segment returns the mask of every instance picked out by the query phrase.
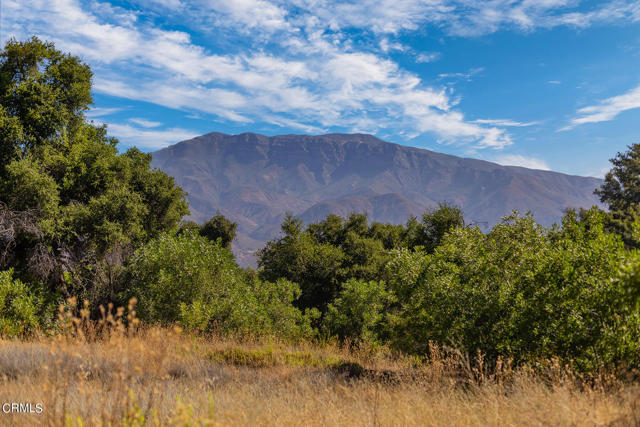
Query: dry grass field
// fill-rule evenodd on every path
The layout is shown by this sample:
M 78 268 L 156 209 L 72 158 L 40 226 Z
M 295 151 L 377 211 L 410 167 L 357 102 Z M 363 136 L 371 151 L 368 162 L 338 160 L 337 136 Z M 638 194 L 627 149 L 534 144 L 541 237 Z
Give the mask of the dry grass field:
M 329 344 L 300 343 L 295 345 L 265 340 L 257 341 L 194 337 L 176 330 L 155 328 L 129 332 L 115 322 L 111 327 L 80 334 L 77 328 L 55 336 L 25 341 L 5 341 L 0 343 L 0 402 L 41 403 L 44 410 L 39 414 L 0 414 L 0 425 L 90 426 L 197 425 L 293 425 L 316 426 L 351 425 L 362 426 L 421 425 L 445 426 L 572 425 L 640 425 L 640 387 L 605 376 L 587 380 L 554 363 L 539 369 L 512 369 L 507 362 L 490 369 L 474 369 L 464 358 L 451 354 L 445 356 L 434 348 L 433 357 L 427 361 L 395 356 L 384 349 L 352 351 Z

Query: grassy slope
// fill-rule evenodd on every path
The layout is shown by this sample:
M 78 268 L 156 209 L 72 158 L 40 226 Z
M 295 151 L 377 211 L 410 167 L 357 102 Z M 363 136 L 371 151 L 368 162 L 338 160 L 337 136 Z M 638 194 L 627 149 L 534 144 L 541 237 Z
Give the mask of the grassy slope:
M 276 342 L 252 342 L 211 338 L 195 338 L 169 330 L 151 329 L 129 337 L 120 332 L 100 339 L 43 338 L 28 342 L 8 341 L 0 343 L 0 402 L 44 402 L 44 412 L 40 415 L 0 415 L 1 425 L 219 425 L 489 425 L 638 425 L 640 421 L 640 389 L 633 385 L 624 385 L 602 378 L 588 385 L 561 367 L 552 364 L 541 374 L 522 369 L 513 370 L 506 364 L 489 372 L 473 371 L 462 358 L 437 356 L 425 362 L 395 356 L 383 351 L 354 352 L 334 346 L 303 343 L 294 346 Z

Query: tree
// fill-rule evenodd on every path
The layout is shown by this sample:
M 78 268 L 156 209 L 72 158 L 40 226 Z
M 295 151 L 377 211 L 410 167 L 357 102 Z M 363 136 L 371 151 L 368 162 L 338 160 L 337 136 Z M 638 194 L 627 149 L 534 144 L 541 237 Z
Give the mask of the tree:
M 90 90 L 92 73 L 88 65 L 84 64 L 76 57 L 61 52 L 55 49 L 52 43 L 45 43 L 34 37 L 27 42 L 9 41 L 0 54 L 0 136 L 2 140 L 0 151 L 0 167 L 6 166 L 13 160 L 20 158 L 46 144 L 60 147 L 68 142 L 69 138 L 84 122 L 83 112 L 87 110 L 92 101 Z
M 220 214 L 218 214 L 202 225 L 199 231 L 200 235 L 205 237 L 212 241 L 220 239 L 223 247 L 230 249 L 232 241 L 236 238 L 236 233 L 237 223 L 229 221 L 227 218 Z
M 260 275 L 263 280 L 274 282 L 281 278 L 300 284 L 301 294 L 296 303 L 301 309 L 316 308 L 323 311 L 336 296 L 340 290 L 338 276 L 338 272 L 343 262 L 344 254 L 340 248 L 327 243 L 319 243 L 310 232 L 304 231 L 301 221 L 288 213 L 281 226 L 284 236 L 279 239 L 268 242 L 258 255 L 258 264 L 260 268 Z
M 352 279 L 364 282 L 385 280 L 385 266 L 393 258 L 392 250 L 420 246 L 431 252 L 438 246 L 445 235 L 453 229 L 465 226 L 461 209 L 443 202 L 438 209 L 424 213 L 421 224 L 414 218 L 409 219 L 406 226 L 369 222 L 366 214 L 352 213 L 346 218 L 331 214 L 323 220 L 310 224 L 305 228 L 300 220 L 289 214 L 282 223 L 283 237 L 268 243 L 259 253 L 258 265 L 262 279 L 272 281 L 282 277 L 299 284 L 302 292 L 301 297 L 297 302 L 301 308 L 317 308 L 323 313 L 341 292 L 343 284 Z
M 621 235 L 627 246 L 640 247 L 640 242 L 633 235 L 633 223 L 640 221 L 640 144 L 632 144 L 625 153 L 618 153 L 616 157 L 610 160 L 614 167 L 605 175 L 605 181 L 599 189 L 595 190 L 595 194 L 599 196 L 602 203 L 607 204 L 609 209 L 608 229 Z
M 167 230 L 173 229 L 188 211 L 184 193 L 168 175 L 150 167 L 151 156 L 134 149 L 119 154 L 116 139 L 109 137 L 105 126 L 96 126 L 86 120 L 84 114 L 91 102 L 91 69 L 77 57 L 57 51 L 53 44 L 34 38 L 23 42 L 9 41 L 0 54 L 0 222 L 3 226 L 0 235 L 0 269 L 13 268 L 16 277 L 26 283 L 45 283 L 51 291 L 61 291 L 64 295 L 90 299 L 94 304 L 115 299 L 118 283 L 117 278 L 124 262 L 136 248 Z
M 458 207 L 445 202 L 441 202 L 437 209 L 425 212 L 422 217 L 422 222 L 418 224 L 411 220 L 407 224 L 407 229 L 412 232 L 408 242 L 411 247 L 420 246 L 424 247 L 427 252 L 432 253 L 440 243 L 446 233 L 453 229 L 465 226 L 462 210 Z

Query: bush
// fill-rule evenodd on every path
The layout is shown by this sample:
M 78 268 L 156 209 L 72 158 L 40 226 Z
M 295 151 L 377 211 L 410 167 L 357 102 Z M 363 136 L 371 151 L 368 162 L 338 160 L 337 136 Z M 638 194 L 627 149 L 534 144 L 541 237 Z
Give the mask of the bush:
M 40 325 L 39 311 L 42 305 L 42 300 L 32 293 L 25 284 L 20 281 L 13 278 L 13 270 L 0 271 L 0 336 L 5 338 L 18 337 L 23 337 L 37 331 Z
M 309 320 L 291 303 L 301 292 L 296 284 L 283 280 L 273 283 L 259 281 L 255 275 L 239 269 L 234 261 L 232 253 L 218 242 L 212 242 L 205 237 L 187 231 L 179 235 L 165 234 L 147 244 L 135 254 L 130 267 L 130 275 L 133 295 L 140 299 L 139 314 L 142 319 L 167 325 L 177 323 L 192 330 L 231 333 L 273 334 L 290 337 L 310 334 Z
M 385 337 L 386 321 L 384 313 L 393 300 L 392 294 L 387 290 L 384 282 L 373 281 L 367 282 L 352 279 L 343 284 L 342 290 L 338 298 L 329 306 L 323 322 L 325 332 L 331 335 L 336 335 L 343 340 L 348 339 L 370 343 L 378 343 Z
M 636 264 L 639 260 L 637 253 L 626 251 L 619 236 L 603 232 L 604 214 L 588 210 L 580 220 L 573 212 L 566 216 L 561 227 L 546 229 L 538 225 L 529 217 L 510 216 L 486 235 L 477 229 L 461 228 L 451 231 L 433 253 L 399 251 L 389 267 L 390 287 L 398 294 L 400 309 L 392 316 L 393 341 L 396 346 L 412 353 L 427 353 L 430 340 L 474 354 L 478 349 L 494 360 L 500 355 L 513 358 L 518 362 L 559 357 L 565 361 L 573 360 L 579 368 L 589 370 L 625 362 L 638 366 L 637 345 L 640 332 L 638 312 L 629 301 L 624 287 L 615 281 L 620 260 L 633 259 Z

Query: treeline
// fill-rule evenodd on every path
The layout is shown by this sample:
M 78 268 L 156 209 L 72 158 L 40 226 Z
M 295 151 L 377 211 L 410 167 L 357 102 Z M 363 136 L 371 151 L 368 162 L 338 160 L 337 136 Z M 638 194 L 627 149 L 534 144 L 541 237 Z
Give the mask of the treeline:
M 108 304 L 126 306 L 130 298 L 138 299 L 137 315 L 149 324 L 179 325 L 193 332 L 277 336 L 287 339 L 336 339 L 356 345 L 385 346 L 410 354 L 427 355 L 431 342 L 472 355 L 480 350 L 490 361 L 505 356 L 520 364 L 558 358 L 581 369 L 640 367 L 640 315 L 638 301 L 640 286 L 640 256 L 636 248 L 640 239 L 640 144 L 619 155 L 598 194 L 610 210 L 568 211 L 560 223 L 549 229 L 538 225 L 531 216 L 512 213 L 487 233 L 466 223 L 460 208 L 445 203 L 404 225 L 370 223 L 365 215 L 355 213 L 344 219 L 331 214 L 321 222 L 305 225 L 289 214 L 283 221 L 281 237 L 268 243 L 258 254 L 258 270 L 238 268 L 230 249 L 237 226 L 219 214 L 203 225 L 180 221 L 189 212 L 184 192 L 165 173 L 150 168 L 150 156 L 134 149 L 119 154 L 116 140 L 107 135 L 106 128 L 87 121 L 84 114 L 91 102 L 91 70 L 76 57 L 57 51 L 53 45 L 34 38 L 26 42 L 9 41 L 0 55 L 0 336 L 24 338 L 34 333 L 56 333 L 56 310 L 71 299 L 86 301 L 86 308 L 97 318 Z

